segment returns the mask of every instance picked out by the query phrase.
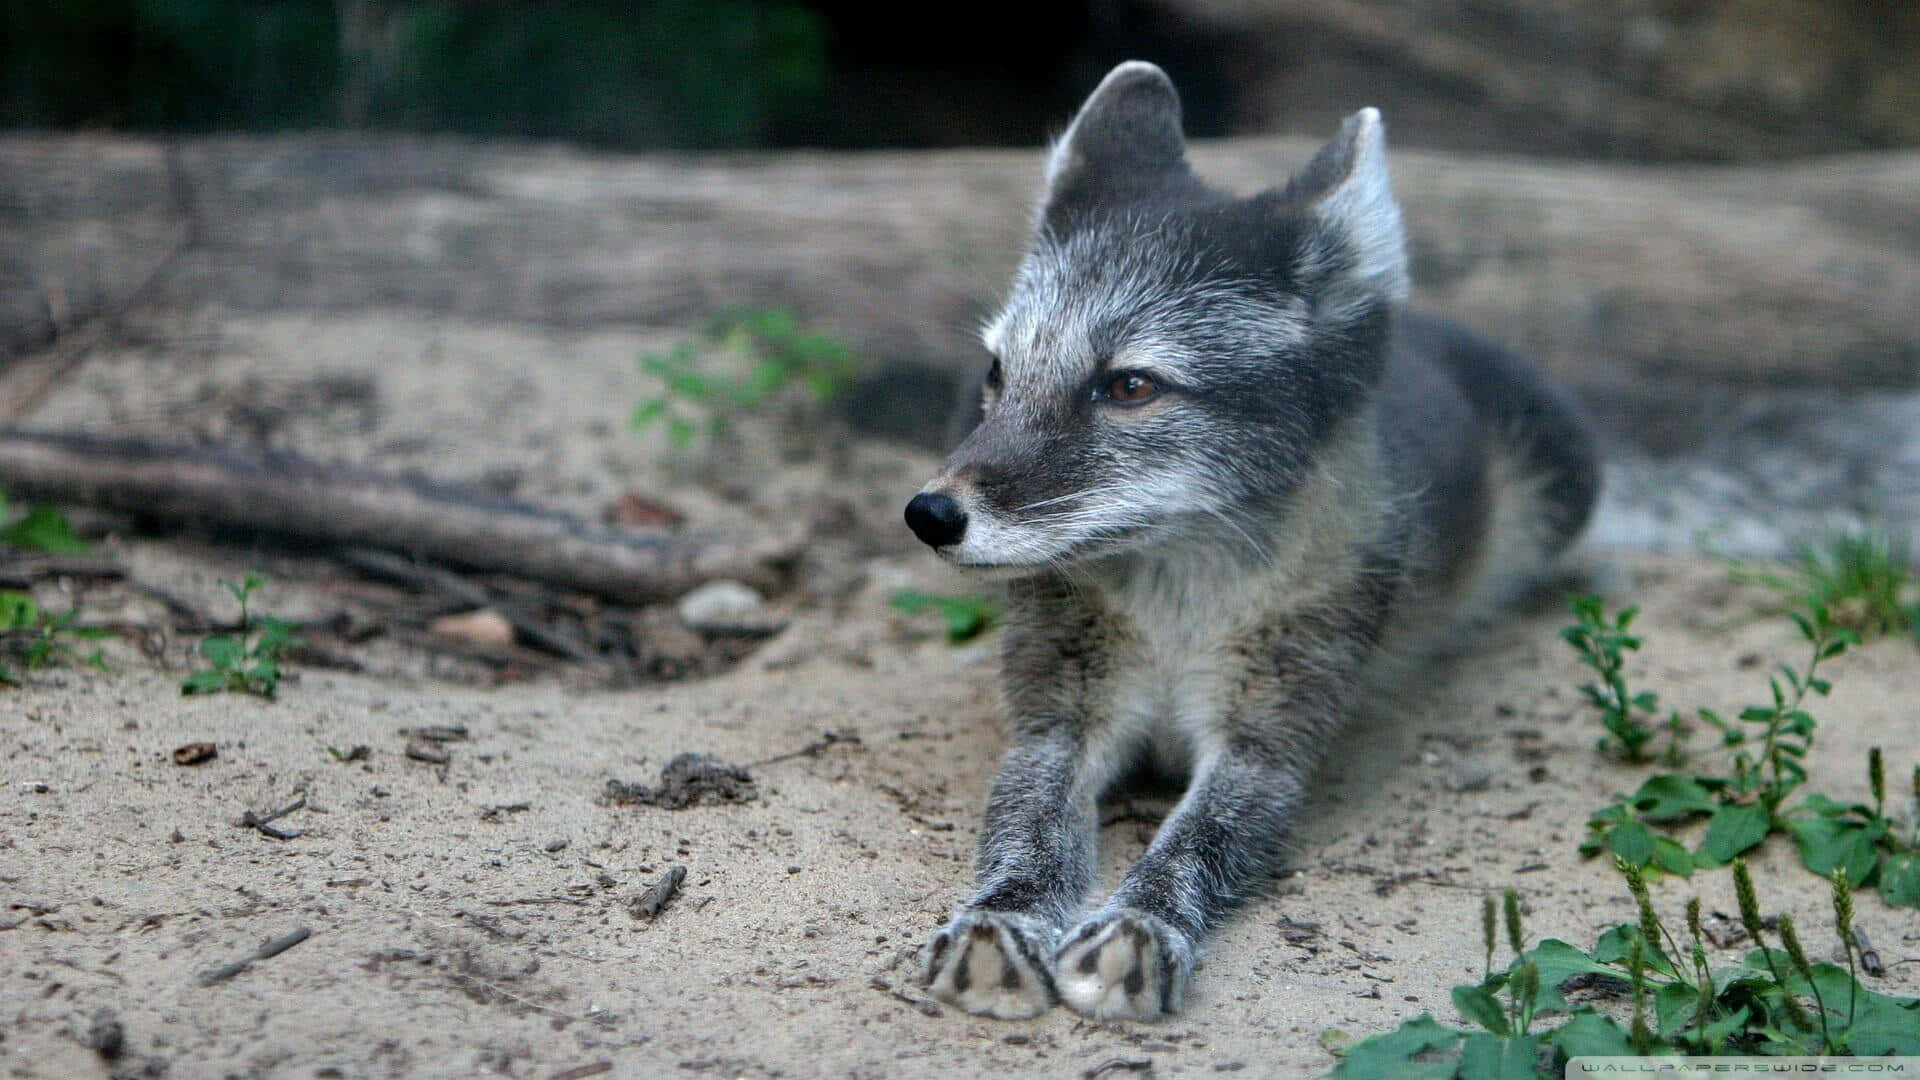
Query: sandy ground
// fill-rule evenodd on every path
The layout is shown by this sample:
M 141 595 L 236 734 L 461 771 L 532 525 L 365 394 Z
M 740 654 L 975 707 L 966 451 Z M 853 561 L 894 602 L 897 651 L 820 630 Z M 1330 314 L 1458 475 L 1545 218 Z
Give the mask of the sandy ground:
M 790 628 L 727 675 L 613 692 L 548 677 L 487 690 L 445 677 L 394 647 L 369 646 L 367 674 L 304 670 L 275 703 L 177 693 L 190 642 L 169 642 L 158 664 L 116 642 L 111 673 L 55 668 L 0 696 L 0 1076 L 338 1076 L 1079 1076 L 1116 1061 L 1156 1075 L 1304 1075 L 1330 1068 L 1323 1031 L 1374 1033 L 1424 1010 L 1455 1022 L 1447 990 L 1480 972 L 1480 897 L 1511 884 L 1525 896 L 1530 934 L 1584 943 L 1632 913 L 1615 873 L 1575 853 L 1588 812 L 1644 775 L 1601 758 L 1555 610 L 1489 627 L 1477 652 L 1350 728 L 1330 754 L 1275 896 L 1248 907 L 1205 956 L 1186 1014 L 1158 1025 L 1092 1023 L 1062 1009 L 1030 1022 L 985 1021 L 930 1002 L 917 988 L 918 950 L 967 888 L 981 804 L 1002 737 L 991 641 L 957 648 L 886 606 L 897 586 L 961 587 L 913 549 L 894 515 L 932 460 L 919 452 L 843 439 L 836 451 L 782 449 L 777 435 L 704 459 L 681 458 L 623 424 L 642 387 L 632 356 L 662 342 L 641 334 L 577 337 L 395 319 L 264 320 L 206 314 L 150 327 L 147 340 L 101 351 L 29 419 L 37 426 L 234 438 L 254 423 L 263 441 L 320 456 L 512 486 L 523 496 L 589 513 L 627 488 L 666 494 L 704 525 L 729 529 L 834 503 L 851 523 L 822 543 L 795 592 L 776 601 Z M 1597 554 L 1613 592 L 1641 601 L 1650 647 L 1635 669 L 1672 704 L 1733 708 L 1765 696 L 1763 658 L 1798 659 L 1791 628 L 1707 559 Z M 1920 664 L 1912 642 L 1881 642 L 1839 661 L 1812 763 L 1814 789 L 1864 799 L 1866 747 L 1885 744 L 1901 777 L 1914 750 Z M 192 541 L 114 537 L 104 547 L 142 577 L 215 606 L 215 581 L 267 563 L 277 577 L 268 610 L 324 610 L 337 568 Z M 604 801 L 607 780 L 648 781 L 685 750 L 752 765 L 757 800 L 674 811 Z M 1763 899 L 1831 943 L 1824 888 L 1777 839 L 1760 858 Z M 1920 921 L 1863 896 L 1859 914 L 1891 966 L 1880 990 L 1920 992 Z M 1160 802 L 1115 805 L 1102 838 L 1108 881 L 1143 849 Z M 465 725 L 443 766 L 406 758 L 407 733 L 429 725 Z M 212 986 L 198 977 L 302 926 L 310 938 Z M 629 905 L 673 866 L 688 871 L 679 897 L 651 922 Z M 124 1052 L 110 1063 L 87 1045 L 103 1010 L 124 1028 Z M 236 822 L 305 797 L 279 841 Z M 171 750 L 201 740 L 219 748 L 212 762 L 174 765 Z M 1695 886 L 1669 879 L 1655 897 L 1674 919 Z M 367 393 L 299 395 L 340 377 L 365 380 Z M 1734 909 L 1718 874 L 1703 880 L 1708 908 Z M 138 618 L 140 601 L 104 591 L 89 600 Z M 371 754 L 348 764 L 327 751 L 360 745 Z

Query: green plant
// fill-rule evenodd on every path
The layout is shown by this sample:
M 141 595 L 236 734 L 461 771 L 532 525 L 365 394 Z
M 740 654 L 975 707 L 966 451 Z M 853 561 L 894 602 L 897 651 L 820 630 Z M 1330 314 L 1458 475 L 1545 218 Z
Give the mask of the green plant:
M 956 644 L 970 640 L 987 630 L 1000 616 L 999 605 L 989 598 L 978 594 L 952 595 L 931 594 L 908 589 L 896 592 L 891 599 L 891 607 L 910 615 L 928 611 L 936 611 L 944 620 L 949 642 Z
M 1800 545 L 1791 561 L 1777 568 L 1734 562 L 1735 579 L 1763 585 L 1781 594 L 1791 604 L 1825 608 L 1831 612 L 1835 622 L 1867 638 L 1900 633 L 1920 634 L 1920 575 L 1916 575 L 1907 541 L 1880 529 L 1840 531 Z
M 74 532 L 61 511 L 48 505 L 36 505 L 20 518 L 0 526 L 0 542 L 16 548 L 54 554 L 87 554 L 92 547 Z M 9 516 L 8 501 L 4 491 L 0 491 L 0 522 Z
M 724 434 L 732 416 L 760 407 L 790 386 L 806 386 L 820 402 L 827 401 L 845 390 L 857 369 L 851 350 L 834 338 L 802 329 L 791 312 L 765 309 L 744 309 L 723 314 L 712 321 L 705 334 L 708 343 L 747 362 L 747 373 L 736 378 L 699 371 L 700 351 L 694 342 L 682 342 L 665 354 L 646 354 L 639 359 L 642 370 L 662 380 L 662 394 L 642 402 L 631 415 L 631 425 L 639 430 L 663 422 L 673 443 L 682 449 L 691 446 L 701 429 L 698 417 L 704 415 L 709 436 Z
M 26 592 L 0 591 L 0 683 L 17 686 L 23 681 L 14 664 L 24 671 L 36 670 L 58 661 L 80 662 L 105 670 L 106 666 L 102 653 L 97 648 L 83 655 L 69 643 L 69 639 L 96 640 L 110 635 L 105 629 L 74 626 L 77 611 L 52 613 L 44 611 Z
M 1609 620 L 1597 595 L 1578 595 L 1569 601 L 1578 622 L 1561 630 L 1561 637 L 1578 651 L 1581 661 L 1600 677 L 1600 683 L 1582 685 L 1580 689 L 1600 712 L 1607 733 L 1597 743 L 1603 752 L 1617 748 L 1625 761 L 1637 763 L 1651 760 L 1646 751 L 1657 731 L 1638 717 L 1658 713 L 1658 696 L 1650 691 L 1631 692 L 1626 682 L 1624 654 L 1639 650 L 1643 640 L 1628 631 L 1639 610 L 1629 606 Z M 1668 725 L 1674 736 L 1666 756 L 1676 766 L 1684 759 L 1677 711 Z
M 1803 670 L 1781 663 L 1769 678 L 1770 703 L 1745 708 L 1732 723 L 1703 708 L 1699 718 L 1719 730 L 1727 762 L 1723 772 L 1660 772 L 1592 816 L 1583 854 L 1610 853 L 1634 901 L 1638 919 L 1604 932 L 1588 950 L 1551 938 L 1528 949 L 1516 893 L 1483 899 L 1484 978 L 1451 991 L 1455 1008 L 1473 1027 L 1448 1027 L 1425 1013 L 1384 1034 L 1333 1048 L 1341 1059 L 1334 1076 L 1508 1077 L 1557 1075 L 1571 1056 L 1671 1054 L 1920 1054 L 1920 1000 L 1878 994 L 1856 981 L 1853 908 L 1854 887 L 1875 884 L 1889 906 L 1920 907 L 1920 825 L 1906 838 L 1887 814 L 1886 754 L 1873 747 L 1866 768 L 1872 803 L 1843 803 L 1816 792 L 1788 810 L 1785 802 L 1808 778 L 1803 765 L 1817 726 L 1805 703 L 1832 690 L 1819 670 L 1859 640 L 1819 599 L 1807 599 L 1805 610 L 1788 613 L 1809 651 Z M 1584 689 L 1609 730 L 1601 750 L 1619 749 L 1628 761 L 1643 761 L 1656 732 L 1634 714 L 1654 714 L 1658 698 L 1629 690 L 1622 657 L 1644 643 L 1629 633 L 1633 609 L 1610 617 L 1596 597 L 1578 597 L 1571 604 L 1578 623 L 1562 634 L 1602 682 Z M 1792 835 L 1804 865 L 1826 878 L 1846 966 L 1812 962 L 1791 916 L 1773 920 L 1779 948 L 1769 946 L 1751 870 L 1741 856 L 1776 831 Z M 1696 896 L 1686 905 L 1686 940 L 1678 939 L 1656 915 L 1648 878 L 1655 871 L 1686 875 L 1730 865 L 1743 928 L 1754 946 L 1733 966 L 1710 965 Z M 1577 976 L 1602 997 L 1626 994 L 1625 1007 L 1603 1010 L 1566 997 Z M 1708 822 L 1701 849 L 1691 852 L 1665 833 L 1666 827 L 1703 818 Z M 1513 959 L 1503 971 L 1492 968 L 1502 923 Z M 1920 816 L 1920 764 L 1913 769 L 1913 796 Z M 1683 732 L 1675 709 L 1668 723 L 1677 743 Z
M 1835 926 L 1847 955 L 1847 967 L 1810 961 L 1789 915 L 1777 919 L 1781 948 L 1768 947 L 1750 872 L 1743 861 L 1732 864 L 1742 921 L 1755 947 L 1733 965 L 1710 965 L 1696 897 L 1687 904 L 1684 944 L 1657 917 L 1645 877 L 1624 860 L 1617 860 L 1639 918 L 1606 931 L 1586 950 L 1553 938 L 1526 949 L 1516 894 L 1508 889 L 1503 906 L 1512 962 L 1504 969 L 1452 990 L 1452 1002 L 1471 1027 L 1448 1027 L 1424 1013 L 1395 1030 L 1340 1047 L 1334 1077 L 1410 1076 L 1469 1079 L 1560 1076 L 1567 1059 L 1583 1055 L 1856 1054 L 1920 1054 L 1920 1000 L 1877 994 L 1859 983 L 1853 972 L 1852 893 L 1843 874 L 1832 879 Z M 1627 995 L 1625 1007 L 1602 1011 L 1589 1002 L 1574 1003 L 1566 996 L 1570 979 L 1581 978 L 1600 996 Z M 1485 899 L 1483 931 L 1489 957 L 1497 949 L 1493 899 Z
M 1875 885 L 1889 906 L 1920 908 L 1920 823 L 1907 838 L 1901 836 L 1894 821 L 1885 814 L 1885 785 L 1882 749 L 1874 746 L 1869 755 L 1869 784 L 1875 803 L 1844 803 L 1814 792 L 1780 820 L 1780 826 L 1793 837 L 1804 866 L 1822 875 L 1845 874 L 1849 881 Z M 1920 781 L 1920 766 L 1916 767 L 1916 779 Z
M 211 666 L 194 672 L 182 683 L 182 694 L 191 695 L 229 691 L 246 693 L 269 700 L 274 699 L 281 676 L 280 664 L 286 652 L 300 644 L 290 623 L 274 617 L 259 618 L 257 629 L 249 607 L 253 594 L 267 582 L 263 577 L 249 574 L 240 584 L 222 581 L 241 609 L 236 633 L 211 635 L 201 642 L 200 652 Z
M 1786 801 L 1807 779 L 1804 763 L 1818 724 L 1805 706 L 1811 696 L 1830 694 L 1831 682 L 1819 674 L 1823 664 L 1844 654 L 1859 639 L 1852 629 L 1838 625 L 1826 607 L 1812 602 L 1807 610 L 1787 613 L 1809 650 L 1803 669 L 1780 663 L 1768 680 L 1769 701 L 1744 708 L 1732 722 L 1710 709 L 1698 709 L 1700 719 L 1721 732 L 1720 748 L 1730 753 L 1724 771 L 1663 772 L 1650 777 L 1630 796 L 1622 796 L 1592 813 L 1581 852 L 1589 857 L 1606 851 L 1640 871 L 1650 868 L 1681 875 L 1720 865 L 1756 847 L 1776 831 L 1793 837 L 1804 865 L 1824 877 L 1843 867 L 1855 885 L 1879 887 L 1890 905 L 1920 907 L 1920 845 L 1900 837 L 1885 813 L 1884 761 L 1876 748 L 1869 763 L 1870 788 L 1877 792 L 1874 805 L 1841 802 L 1814 792 L 1789 809 Z M 1594 626 L 1624 629 L 1629 613 L 1609 622 L 1597 599 L 1581 596 L 1572 605 L 1580 624 L 1564 633 L 1590 667 L 1605 659 L 1609 642 L 1588 630 Z M 1690 852 L 1663 830 L 1705 817 L 1707 826 L 1700 848 Z M 1588 690 L 1612 732 L 1615 706 L 1625 692 Z

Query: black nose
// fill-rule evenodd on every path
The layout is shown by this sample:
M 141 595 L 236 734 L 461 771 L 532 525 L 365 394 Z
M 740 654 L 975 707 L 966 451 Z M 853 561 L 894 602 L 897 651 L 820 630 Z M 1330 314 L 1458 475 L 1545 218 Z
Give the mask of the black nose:
M 956 500 L 946 494 L 923 492 L 914 497 L 905 508 L 905 521 L 917 537 L 927 544 L 936 548 L 958 542 L 965 532 L 968 518 Z

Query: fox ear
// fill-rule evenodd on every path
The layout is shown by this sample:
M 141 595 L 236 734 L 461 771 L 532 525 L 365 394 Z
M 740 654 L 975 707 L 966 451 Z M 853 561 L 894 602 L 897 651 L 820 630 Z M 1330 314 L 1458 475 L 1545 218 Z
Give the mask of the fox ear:
M 1191 175 L 1186 160 L 1179 97 L 1171 81 L 1158 66 L 1144 61 L 1129 61 L 1114 68 L 1091 94 L 1065 133 L 1054 143 L 1047 167 L 1045 204 L 1050 207 L 1066 201 L 1085 201 L 1116 189 L 1122 193 L 1148 185 L 1158 185 L 1170 177 Z
M 1319 262 L 1325 299 L 1337 308 L 1376 298 L 1394 302 L 1405 301 L 1409 288 L 1401 211 L 1392 190 L 1385 149 L 1384 127 L 1377 109 L 1365 108 L 1345 119 L 1340 132 L 1287 187 L 1288 200 L 1305 207 L 1321 227 L 1308 262 Z

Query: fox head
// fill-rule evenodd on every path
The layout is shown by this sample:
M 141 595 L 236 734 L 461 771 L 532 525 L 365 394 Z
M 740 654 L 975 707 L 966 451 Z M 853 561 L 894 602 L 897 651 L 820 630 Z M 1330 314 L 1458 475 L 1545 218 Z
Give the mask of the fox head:
M 1156 65 L 1134 61 L 1115 68 L 1092 94 L 1050 154 L 1034 239 L 1005 304 L 982 336 L 989 354 L 980 422 L 905 511 L 914 534 L 956 566 L 1006 569 L 1072 565 L 1183 538 L 1214 536 L 1227 544 L 1260 544 L 1250 523 L 1281 507 L 1342 421 L 1362 411 L 1381 375 L 1392 314 L 1408 292 L 1401 218 L 1389 182 L 1380 116 L 1370 108 L 1348 117 L 1337 137 L 1285 186 L 1243 199 L 1209 188 L 1188 167 L 1176 89 Z

